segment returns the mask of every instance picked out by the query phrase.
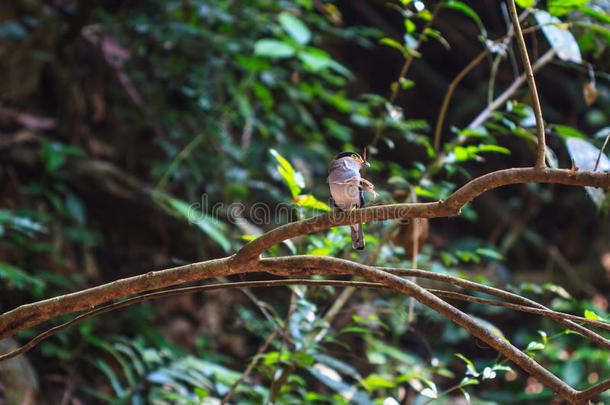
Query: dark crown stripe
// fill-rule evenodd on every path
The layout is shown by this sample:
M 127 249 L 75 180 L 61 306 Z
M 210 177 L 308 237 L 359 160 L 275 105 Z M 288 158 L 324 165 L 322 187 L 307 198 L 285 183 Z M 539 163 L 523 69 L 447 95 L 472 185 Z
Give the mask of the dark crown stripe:
M 337 159 L 339 159 L 352 156 L 352 155 L 356 155 L 362 159 L 360 155 L 358 153 L 352 152 L 343 152 L 339 154 L 335 157 L 335 161 Z

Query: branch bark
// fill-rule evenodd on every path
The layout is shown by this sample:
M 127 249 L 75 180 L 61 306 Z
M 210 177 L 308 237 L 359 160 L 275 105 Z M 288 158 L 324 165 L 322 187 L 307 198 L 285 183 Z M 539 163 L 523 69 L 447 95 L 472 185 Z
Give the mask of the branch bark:
M 543 168 L 513 168 L 490 173 L 470 181 L 443 201 L 375 206 L 346 213 L 325 214 L 279 227 L 246 244 L 233 256 L 148 273 L 120 280 L 81 291 L 24 305 L 0 315 L 0 338 L 6 337 L 60 315 L 91 309 L 98 305 L 131 295 L 184 283 L 215 277 L 261 271 L 284 275 L 307 274 L 308 270 L 320 274 L 348 274 L 361 276 L 390 288 L 407 294 L 455 322 L 511 360 L 572 403 L 583 403 L 583 398 L 589 398 L 608 388 L 605 381 L 585 391 L 576 391 L 525 354 L 467 315 L 414 283 L 386 271 L 405 274 L 401 269 L 382 269 L 334 258 L 311 256 L 260 259 L 260 255 L 268 248 L 286 239 L 336 226 L 391 219 L 422 217 L 430 218 L 458 215 L 464 205 L 483 193 L 500 186 L 530 182 L 549 183 L 610 188 L 610 173 L 577 171 Z M 462 286 L 505 296 L 520 304 L 548 310 L 541 305 L 509 293 L 462 280 Z M 579 332 L 606 345 L 607 341 L 587 329 L 568 320 L 561 320 L 566 326 L 583 328 Z M 410 272 L 410 276 L 426 273 L 415 270 Z M 430 278 L 446 276 L 430 274 Z
M 350 213 L 340 212 L 333 212 L 278 227 L 243 246 L 237 254 L 235 258 L 237 262 L 244 263 L 254 259 L 267 249 L 287 239 L 336 226 L 348 225 L 354 223 L 364 223 L 401 218 L 432 218 L 459 215 L 463 206 L 485 192 L 498 187 L 507 185 L 533 182 L 538 183 L 552 183 L 610 188 L 610 174 L 581 171 L 572 172 L 566 169 L 512 168 L 490 173 L 472 180 L 456 191 L 448 199 L 427 203 L 408 203 L 376 206 L 355 210 Z
M 476 337 L 483 341 L 508 358 L 555 392 L 573 404 L 583 404 L 582 392 L 574 389 L 506 340 L 471 317 L 447 303 L 430 292 L 410 281 L 373 267 L 335 258 L 311 256 L 292 257 L 263 259 L 259 262 L 260 269 L 273 274 L 287 276 L 298 274 L 304 269 L 314 270 L 318 274 L 346 274 L 357 275 L 379 283 L 410 296 L 464 328 Z
M 80 291 L 24 305 L 0 315 L 0 338 L 11 336 L 18 332 L 60 315 L 91 309 L 100 304 L 131 295 L 193 281 L 253 271 L 251 266 L 266 249 L 287 239 L 336 226 L 400 218 L 424 217 L 429 218 L 458 215 L 463 206 L 484 192 L 505 185 L 530 182 L 549 183 L 610 188 L 610 173 L 601 172 L 573 171 L 565 169 L 512 168 L 493 172 L 470 181 L 451 195 L 448 199 L 429 203 L 410 203 L 375 206 L 357 210 L 350 213 L 329 213 L 281 226 L 270 231 L 245 245 L 233 256 L 147 273 Z

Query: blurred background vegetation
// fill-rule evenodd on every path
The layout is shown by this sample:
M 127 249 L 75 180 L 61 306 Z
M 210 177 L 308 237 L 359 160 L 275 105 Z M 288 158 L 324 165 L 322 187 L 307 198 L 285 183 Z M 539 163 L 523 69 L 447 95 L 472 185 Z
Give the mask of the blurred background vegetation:
M 367 147 L 371 167 L 363 175 L 374 183 L 379 196 L 370 204 L 443 199 L 471 178 L 497 169 L 533 164 L 535 151 L 534 121 L 525 85 L 475 127 L 471 121 L 518 77 L 520 63 L 511 43 L 499 41 L 510 28 L 505 3 L 484 1 L 278 0 L 158 0 L 140 1 L 4 0 L 0 5 L 0 306 L 2 312 L 22 304 L 152 270 L 225 256 L 265 230 L 328 210 L 327 166 L 337 152 Z M 433 311 L 415 304 L 411 318 L 409 298 L 385 291 L 359 290 L 350 296 L 334 288 L 228 290 L 167 298 L 92 318 L 45 341 L 27 355 L 0 365 L 0 403 L 82 404 L 87 403 L 219 403 L 235 385 L 229 403 L 380 403 L 390 396 L 403 404 L 443 403 L 552 403 L 553 393 Z M 460 217 L 430 220 L 428 237 L 421 234 L 417 267 L 482 281 L 525 295 L 555 309 L 608 320 L 610 258 L 607 192 L 565 186 L 528 184 L 508 187 L 485 194 L 467 206 Z M 539 2 L 520 0 L 521 7 L 536 7 L 523 15 L 532 60 L 552 49 L 558 54 L 537 73 L 552 166 L 592 169 L 610 129 L 610 21 L 608 0 Z M 580 390 L 610 374 L 610 353 L 542 318 L 464 303 L 459 307 L 493 326 L 560 377 Z M 269 250 L 268 255 L 319 254 L 396 267 L 413 267 L 409 224 L 365 224 L 367 251 L 351 251 L 348 230 L 341 228 L 297 238 Z M 441 129 L 440 148 L 434 149 L 434 130 L 447 88 L 459 72 L 486 49 L 481 62 L 456 87 Z M 0 342 L 3 354 L 52 324 L 46 324 Z M 346 301 L 333 316 L 327 312 L 340 295 Z M 610 159 L 602 153 L 597 170 L 610 170 Z M 413 60 L 405 77 L 400 72 L 407 59 Z M 610 401 L 607 392 L 598 401 Z

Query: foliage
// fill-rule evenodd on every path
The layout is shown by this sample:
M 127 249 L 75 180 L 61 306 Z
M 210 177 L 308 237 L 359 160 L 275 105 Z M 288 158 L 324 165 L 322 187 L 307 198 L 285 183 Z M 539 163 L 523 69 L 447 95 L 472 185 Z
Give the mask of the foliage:
M 12 10 L 15 15 L 0 23 L 1 55 L 19 65 L 19 48 L 32 62 L 20 91 L 1 87 L 0 126 L 12 135 L 6 158 L 6 207 L 0 210 L 0 287 L 3 309 L 130 274 L 228 254 L 267 229 L 328 211 L 327 164 L 340 150 L 359 150 L 367 144 L 371 167 L 364 177 L 373 179 L 381 196 L 372 204 L 445 199 L 469 179 L 496 168 L 532 164 L 536 140 L 533 112 L 524 93 L 516 93 L 475 127 L 466 124 L 486 106 L 484 93 L 497 96 L 512 82 L 511 49 L 493 23 L 502 14 L 499 7 L 492 16 L 479 5 L 453 0 L 437 2 L 403 1 L 366 6 L 382 16 L 384 32 L 355 6 L 306 0 L 152 1 L 120 5 L 56 5 Z M 476 404 L 484 401 L 546 403 L 553 394 L 491 352 L 480 348 L 464 331 L 420 304 L 384 291 L 359 291 L 332 316 L 328 314 L 344 293 L 334 288 L 294 288 L 278 291 L 232 293 L 225 296 L 208 295 L 157 307 L 136 308 L 97 318 L 52 338 L 33 355 L 36 363 L 54 362 L 53 370 L 78 381 L 75 397 L 111 403 L 213 403 L 231 392 L 233 403 L 428 403 L 452 403 L 458 396 Z M 432 237 L 417 258 L 417 268 L 505 286 L 557 309 L 607 321 L 607 283 L 590 281 L 604 278 L 598 260 L 607 252 L 609 192 L 590 188 L 586 192 L 534 185 L 496 193 L 495 198 L 465 206 L 461 218 L 431 224 Z M 530 10 L 528 36 L 556 51 L 552 75 L 537 74 L 548 130 L 548 164 L 553 167 L 610 171 L 608 149 L 602 150 L 609 132 L 607 55 L 610 35 L 607 6 L 603 1 L 516 1 Z M 540 318 L 525 318 L 503 309 L 467 304 L 462 307 L 495 332 L 546 364 L 550 370 L 580 390 L 610 373 L 608 353 Z M 406 248 L 388 241 L 397 224 L 378 223 L 365 226 L 367 250 L 361 255 L 351 249 L 349 229 L 339 228 L 299 237 L 268 250 L 270 256 L 289 254 L 327 255 L 394 267 L 412 267 L 414 262 Z M 435 150 L 432 130 L 446 86 L 467 62 L 456 55 L 471 48 L 487 52 L 500 66 L 496 73 L 478 72 L 476 82 L 460 83 L 446 116 L 450 129 L 441 133 L 441 146 Z M 187 318 L 185 329 L 196 342 L 186 347 L 175 341 L 169 328 L 158 331 L 177 318 Z M 531 268 L 544 268 L 536 282 L 518 283 Z M 554 267 L 568 274 L 561 284 L 549 284 Z M 575 280 L 571 260 L 588 270 Z M 415 67 L 400 76 L 400 66 L 409 60 Z

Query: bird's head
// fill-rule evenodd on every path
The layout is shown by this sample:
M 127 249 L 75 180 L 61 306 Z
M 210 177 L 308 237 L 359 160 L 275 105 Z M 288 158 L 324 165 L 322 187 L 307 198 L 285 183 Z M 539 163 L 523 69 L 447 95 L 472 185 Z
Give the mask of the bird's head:
M 354 160 L 359 164 L 361 168 L 364 167 L 369 167 L 370 165 L 368 161 L 359 154 L 354 152 L 343 152 L 341 153 L 335 157 L 335 161 L 336 160 L 344 158 L 349 158 Z

